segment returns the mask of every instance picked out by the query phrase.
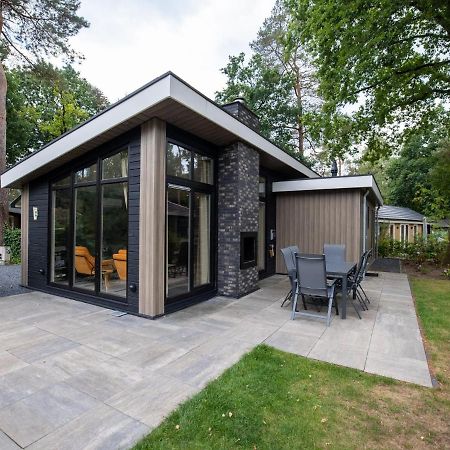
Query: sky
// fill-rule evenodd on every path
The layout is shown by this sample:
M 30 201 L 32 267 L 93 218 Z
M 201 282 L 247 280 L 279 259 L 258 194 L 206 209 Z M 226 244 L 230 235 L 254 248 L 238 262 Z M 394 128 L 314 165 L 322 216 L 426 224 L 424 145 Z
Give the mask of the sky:
M 90 22 L 90 27 L 82 30 L 70 41 L 74 49 L 82 53 L 85 58 L 77 68 L 90 83 L 101 89 L 112 103 L 160 75 L 170 70 L 212 99 L 216 91 L 224 87 L 226 78 L 219 70 L 228 63 L 228 56 L 250 51 L 249 44 L 254 39 L 265 18 L 269 16 L 275 0 L 134 0 L 112 2 L 107 0 L 81 0 L 80 14 Z

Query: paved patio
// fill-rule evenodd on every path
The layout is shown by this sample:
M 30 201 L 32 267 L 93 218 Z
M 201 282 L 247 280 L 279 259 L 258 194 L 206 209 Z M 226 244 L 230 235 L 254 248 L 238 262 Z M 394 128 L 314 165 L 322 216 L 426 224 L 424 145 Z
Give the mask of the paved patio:
M 86 449 L 127 448 L 157 425 L 179 403 L 196 393 L 256 345 L 263 342 L 286 351 L 431 387 L 430 375 L 406 275 L 382 273 L 379 278 L 368 278 L 364 283 L 371 302 L 370 308 L 359 321 L 350 306 L 345 322 L 336 316 L 327 330 L 323 322 L 302 318 L 289 321 L 289 308 L 280 308 L 281 300 L 288 289 L 286 278 L 278 275 L 264 280 L 260 290 L 237 301 L 219 297 L 155 321 L 148 320 L 129 315 L 115 318 L 110 310 L 36 292 L 0 298 L 0 448 L 5 450 L 22 448 L 35 449 Z

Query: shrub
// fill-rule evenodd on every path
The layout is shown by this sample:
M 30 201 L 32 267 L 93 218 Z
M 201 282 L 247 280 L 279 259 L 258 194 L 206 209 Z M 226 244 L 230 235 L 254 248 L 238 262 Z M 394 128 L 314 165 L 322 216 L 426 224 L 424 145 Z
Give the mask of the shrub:
M 21 261 L 21 232 L 20 228 L 12 228 L 8 226 L 5 226 L 4 231 L 4 242 L 5 246 L 9 246 L 11 253 L 11 262 L 14 264 L 19 264 Z
M 380 240 L 378 250 L 380 257 L 397 257 L 411 261 L 419 265 L 427 261 L 437 264 L 441 264 L 445 254 L 447 245 L 447 241 L 441 237 L 430 235 L 427 240 L 426 240 L 421 237 L 416 238 L 414 242 L 403 242 L 397 241 L 387 238 Z

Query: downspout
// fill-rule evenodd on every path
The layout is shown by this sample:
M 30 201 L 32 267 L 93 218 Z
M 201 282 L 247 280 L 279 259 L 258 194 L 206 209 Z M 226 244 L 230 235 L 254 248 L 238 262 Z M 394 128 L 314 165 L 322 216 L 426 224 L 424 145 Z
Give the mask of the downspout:
M 367 216 L 367 197 L 369 193 L 369 190 L 367 190 L 363 198 L 363 248 L 363 253 L 367 252 L 366 251 L 367 243 Z

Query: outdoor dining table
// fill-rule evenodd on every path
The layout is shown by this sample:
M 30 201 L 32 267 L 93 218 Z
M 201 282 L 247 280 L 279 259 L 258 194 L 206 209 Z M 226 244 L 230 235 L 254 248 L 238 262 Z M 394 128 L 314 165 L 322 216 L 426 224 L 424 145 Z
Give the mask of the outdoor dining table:
M 334 260 L 326 260 L 326 272 L 328 277 L 341 279 L 342 285 L 342 293 L 340 305 L 340 311 L 341 319 L 346 319 L 347 293 L 347 284 L 348 276 L 356 269 L 356 265 L 354 262 Z

